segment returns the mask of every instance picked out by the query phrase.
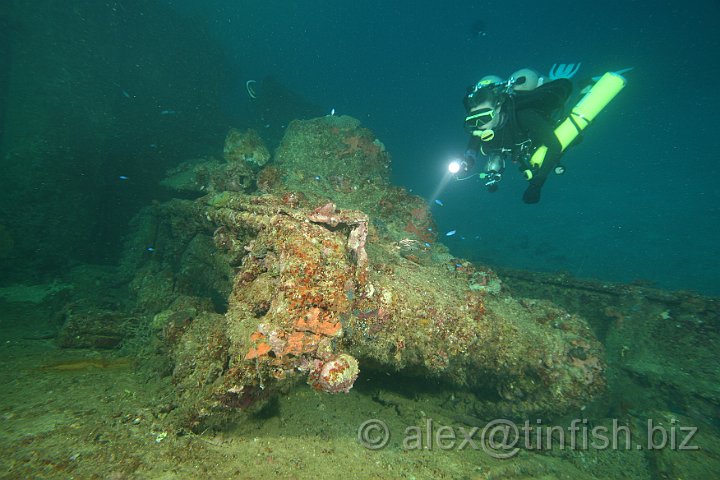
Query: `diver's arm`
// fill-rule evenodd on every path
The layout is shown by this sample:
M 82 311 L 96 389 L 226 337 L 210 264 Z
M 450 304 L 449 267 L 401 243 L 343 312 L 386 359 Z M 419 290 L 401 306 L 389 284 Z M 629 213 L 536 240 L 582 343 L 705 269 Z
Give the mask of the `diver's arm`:
M 463 156 L 465 165 L 464 166 L 465 171 L 470 170 L 474 167 L 478 157 L 480 153 L 480 149 L 481 139 L 475 136 L 471 136 L 469 140 L 465 151 Z
M 539 171 L 535 172 L 534 178 L 541 177 L 543 182 L 547 175 L 552 171 L 559 161 L 562 154 L 562 146 L 554 132 L 554 125 L 544 116 L 534 110 L 525 110 L 517 113 L 518 120 L 527 131 L 535 149 L 543 145 L 547 147 L 547 151 L 542 166 Z
M 562 147 L 554 132 L 554 125 L 545 117 L 535 110 L 525 110 L 517 112 L 518 120 L 523 127 L 528 130 L 528 134 L 533 143 L 534 149 L 544 145 L 548 148 L 541 168 L 533 173 L 533 178 L 530 180 L 529 185 L 523 196 L 523 200 L 527 203 L 537 203 L 540 199 L 540 191 L 546 180 L 549 174 L 559 162 L 562 154 Z

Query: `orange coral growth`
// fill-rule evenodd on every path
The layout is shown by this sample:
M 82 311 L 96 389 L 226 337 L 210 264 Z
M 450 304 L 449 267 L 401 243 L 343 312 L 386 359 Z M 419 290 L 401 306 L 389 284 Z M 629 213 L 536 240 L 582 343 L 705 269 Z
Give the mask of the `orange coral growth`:
M 322 310 L 316 307 L 312 307 L 304 317 L 299 319 L 295 323 L 295 330 L 300 331 L 305 331 L 326 336 L 334 336 L 340 331 L 341 327 L 340 323 L 321 319 Z
M 283 355 L 291 354 L 292 355 L 299 356 L 305 353 L 314 353 L 322 337 L 321 335 L 309 332 L 302 332 L 297 331 L 289 336 Z
M 340 330 L 341 326 L 339 322 L 334 322 L 326 321 L 320 323 L 317 327 L 315 331 L 316 333 L 327 336 L 333 336 L 337 334 Z
M 245 360 L 249 360 L 261 357 L 268 354 L 271 349 L 270 345 L 264 342 L 257 344 L 257 347 L 251 347 L 246 356 L 245 355 Z
M 265 339 L 265 335 L 260 332 L 256 331 L 251 334 L 250 339 L 251 341 L 256 342 Z
M 427 208 L 421 207 L 412 209 L 410 213 L 412 217 L 413 218 L 420 221 L 425 221 L 429 219 L 429 212 Z
M 318 334 L 310 333 L 306 333 L 304 336 L 303 342 L 304 351 L 307 353 L 315 354 L 316 350 L 318 349 L 319 343 L 322 338 L 322 336 Z
M 288 339 L 286 346 L 283 352 L 284 356 L 285 355 L 289 354 L 297 356 L 301 355 L 303 352 L 303 341 L 305 336 L 303 332 L 293 332 Z
M 347 145 L 346 149 L 339 154 L 343 156 L 353 155 L 358 152 L 362 152 L 366 156 L 376 156 L 381 152 L 381 148 L 372 140 L 365 136 L 359 135 L 353 135 L 343 139 L 343 143 Z
M 411 221 L 406 224 L 404 230 L 405 232 L 413 234 L 420 240 L 426 242 L 430 242 L 434 241 L 434 236 L 432 232 L 427 230 L 427 227 L 423 228 L 418 227 Z

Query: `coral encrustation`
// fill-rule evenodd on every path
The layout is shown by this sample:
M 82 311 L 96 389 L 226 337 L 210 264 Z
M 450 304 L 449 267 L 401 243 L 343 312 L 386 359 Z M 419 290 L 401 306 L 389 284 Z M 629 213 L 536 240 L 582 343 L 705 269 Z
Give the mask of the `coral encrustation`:
M 330 393 L 348 393 L 352 387 L 359 374 L 359 366 L 357 360 L 349 354 L 341 354 L 325 362 L 316 359 L 313 363 L 313 369 L 310 373 L 308 383 L 316 389 Z

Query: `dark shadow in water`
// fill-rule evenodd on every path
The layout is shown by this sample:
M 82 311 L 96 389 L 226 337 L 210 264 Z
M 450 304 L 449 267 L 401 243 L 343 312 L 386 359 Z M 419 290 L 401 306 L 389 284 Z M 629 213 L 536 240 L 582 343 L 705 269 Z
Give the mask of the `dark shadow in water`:
M 324 108 L 309 101 L 285 85 L 279 80 L 272 76 L 267 76 L 256 87 L 256 98 L 253 102 L 253 118 L 251 127 L 257 130 L 271 151 L 280 143 L 286 127 L 293 119 L 306 119 L 318 117 L 328 113 Z

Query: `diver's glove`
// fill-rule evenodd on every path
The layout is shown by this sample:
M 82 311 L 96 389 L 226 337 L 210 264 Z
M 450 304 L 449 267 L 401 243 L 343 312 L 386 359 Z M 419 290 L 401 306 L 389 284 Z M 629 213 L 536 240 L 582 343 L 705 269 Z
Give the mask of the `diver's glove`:
M 461 166 L 465 172 L 473 168 L 476 162 L 477 158 L 477 152 L 469 147 L 464 153 L 463 157 L 463 161 L 461 162 Z
M 581 63 L 574 64 L 553 64 L 548 76 L 550 80 L 565 79 L 571 79 L 578 71 L 581 65 Z

